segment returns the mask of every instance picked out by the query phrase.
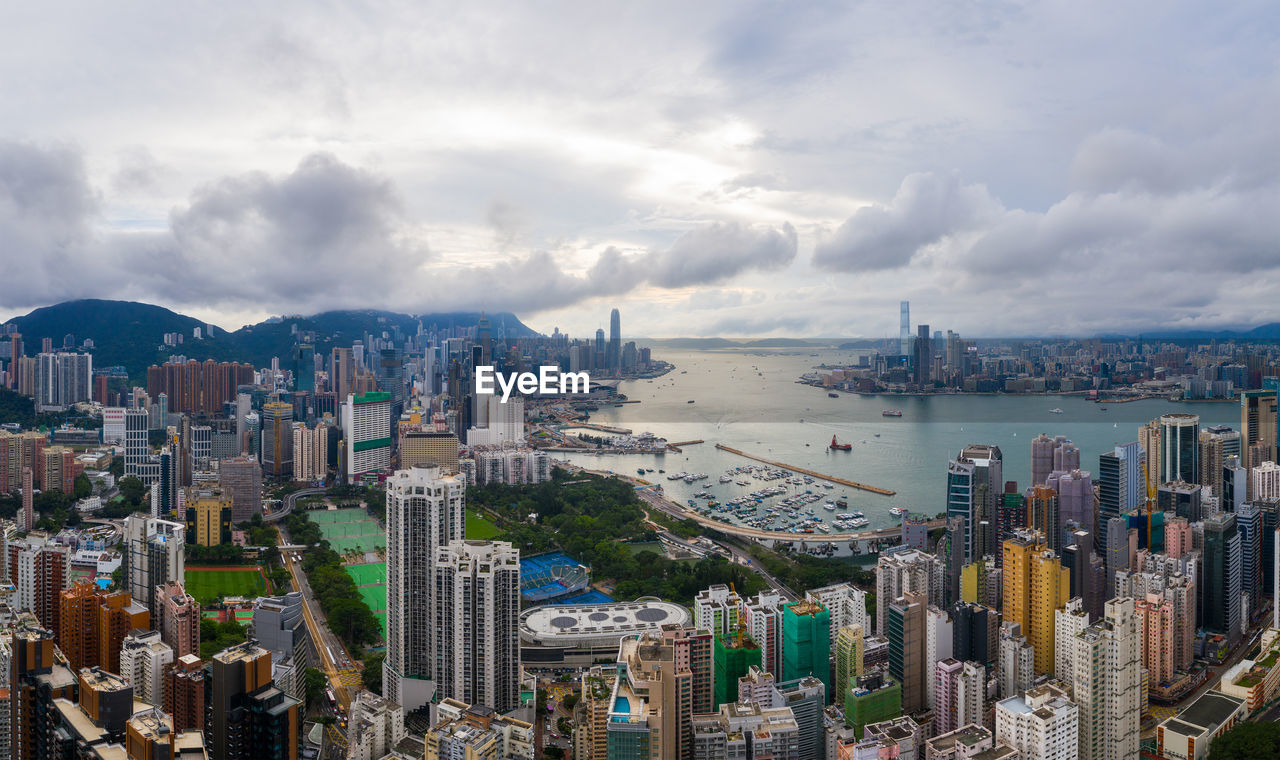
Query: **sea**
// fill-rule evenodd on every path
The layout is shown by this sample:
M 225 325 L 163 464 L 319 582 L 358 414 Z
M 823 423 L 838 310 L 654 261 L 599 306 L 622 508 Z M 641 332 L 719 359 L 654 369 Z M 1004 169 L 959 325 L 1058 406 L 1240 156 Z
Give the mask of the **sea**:
M 1139 427 L 1165 413 L 1178 412 L 1199 414 L 1201 427 L 1226 424 L 1239 430 L 1240 408 L 1236 402 L 1173 402 L 1155 399 L 1121 403 L 1095 403 L 1078 396 L 945 394 L 937 395 L 884 394 L 869 396 L 842 393 L 831 399 L 828 389 L 797 383 L 799 377 L 822 366 L 835 367 L 858 363 L 858 352 L 834 350 L 776 350 L 655 351 L 655 355 L 675 365 L 673 372 L 655 379 L 622 381 L 618 391 L 635 403 L 602 407 L 591 415 L 590 422 L 655 433 L 671 442 L 703 440 L 666 455 L 554 453 L 555 457 L 592 469 L 612 471 L 660 483 L 670 497 L 682 504 L 699 491 L 710 490 L 720 502 L 770 485 L 750 478 L 746 487 L 717 481 L 729 469 L 758 463 L 714 447 L 718 443 L 765 458 L 896 491 L 886 496 L 840 486 L 824 490 L 820 482 L 790 487 L 791 491 L 809 489 L 830 499 L 846 498 L 849 506 L 836 512 L 863 511 L 870 528 L 892 527 L 900 521 L 887 511 L 894 506 L 931 515 L 944 511 L 947 463 L 968 443 L 998 445 L 1003 455 L 1003 476 L 1025 488 L 1030 480 L 1030 443 L 1039 433 L 1067 436 L 1081 451 L 1081 468 L 1097 474 L 1098 456 L 1121 444 L 1136 440 Z M 659 471 L 705 473 L 710 477 L 694 482 L 668 481 Z M 831 436 L 852 446 L 850 451 L 830 451 Z M 885 409 L 900 409 L 902 417 L 883 417 Z M 815 502 L 818 517 L 831 517 Z M 654 470 L 640 477 L 638 469 Z

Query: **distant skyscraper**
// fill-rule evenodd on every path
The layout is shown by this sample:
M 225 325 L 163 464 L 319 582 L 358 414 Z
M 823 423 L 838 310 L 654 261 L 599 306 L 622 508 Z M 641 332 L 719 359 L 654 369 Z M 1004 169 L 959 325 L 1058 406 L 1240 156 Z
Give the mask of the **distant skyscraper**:
M 1099 456 L 1098 503 L 1098 519 L 1099 545 L 1106 548 L 1110 519 L 1139 508 L 1145 499 L 1145 488 L 1141 476 L 1142 452 L 1137 441 L 1115 446 L 1113 450 Z
M 927 324 L 919 324 L 917 328 L 917 335 L 915 340 L 913 364 L 914 380 L 917 385 L 928 385 L 931 381 L 931 368 L 933 356 L 932 342 Z
M 294 348 L 294 364 L 293 369 L 295 390 L 310 393 L 315 393 L 315 348 L 312 343 L 297 344 Z
M 1236 515 L 1229 513 L 1220 513 L 1207 518 L 1204 523 L 1204 546 L 1202 587 L 1204 618 L 1201 623 L 1205 629 L 1226 635 L 1232 642 L 1241 634 L 1240 602 L 1242 567 L 1241 537 L 1236 522 Z
M 133 513 L 124 520 L 122 548 L 122 564 L 123 588 L 129 591 L 134 599 L 148 606 L 153 622 L 159 619 L 154 597 L 155 587 L 172 581 L 182 582 L 185 571 L 185 524 L 159 519 Z
M 981 444 L 969 444 L 948 464 L 947 491 L 947 517 L 964 517 L 965 541 L 964 564 L 968 564 L 988 554 L 994 555 L 999 549 L 995 542 L 995 527 L 997 523 L 996 504 L 1003 499 L 1002 454 L 998 446 Z
M 909 301 L 900 301 L 900 355 L 907 358 L 910 354 L 910 336 Z
M 621 345 L 620 314 L 619 309 L 615 308 L 611 310 L 610 319 L 610 327 L 608 351 L 608 355 L 609 367 L 614 374 L 618 374 L 621 370 Z
M 388 480 L 386 492 L 387 560 L 387 653 L 384 665 L 384 694 L 409 712 L 425 705 L 434 697 L 435 649 L 433 645 L 435 561 L 439 550 L 450 542 L 464 539 L 465 478 L 461 475 L 447 474 L 435 467 L 396 471 Z
M 1176 413 L 1163 415 L 1159 420 L 1162 456 L 1157 468 L 1162 482 L 1180 481 L 1194 484 L 1199 483 L 1200 472 L 1199 457 L 1199 416 L 1194 414 Z
M 271 477 L 284 478 L 292 478 L 293 466 L 293 437 L 292 433 L 293 411 L 292 404 L 281 402 L 267 402 L 262 406 L 262 444 L 261 459 L 264 473 Z
M 357 483 L 363 475 L 389 472 L 391 468 L 391 421 L 390 416 L 391 394 L 384 392 L 372 392 L 359 395 L 348 395 L 343 405 L 344 466 L 348 483 Z

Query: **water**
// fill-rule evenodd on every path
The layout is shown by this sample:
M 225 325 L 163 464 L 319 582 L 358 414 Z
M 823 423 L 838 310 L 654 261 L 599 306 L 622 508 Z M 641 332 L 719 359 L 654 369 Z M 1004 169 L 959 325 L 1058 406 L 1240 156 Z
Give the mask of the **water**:
M 1096 404 L 1075 396 L 861 396 L 845 394 L 830 399 L 826 389 L 795 383 L 796 378 L 822 363 L 833 365 L 856 361 L 852 352 L 806 350 L 785 352 L 661 352 L 660 357 L 676 365 L 674 372 L 652 381 L 623 381 L 619 391 L 642 403 L 603 408 L 591 414 L 591 422 L 653 432 L 672 442 L 701 439 L 706 442 L 663 455 L 592 455 L 555 453 L 583 466 L 634 475 L 639 467 L 655 469 L 645 477 L 662 485 L 670 497 L 683 504 L 695 493 L 710 489 L 721 502 L 770 485 L 747 477 L 750 485 L 720 484 L 716 479 L 728 469 L 754 462 L 713 447 L 718 443 L 773 460 L 897 491 L 893 497 L 838 486 L 825 490 L 819 481 L 803 487 L 827 497 L 810 505 L 830 524 L 831 513 L 821 509 L 824 500 L 846 497 L 849 505 L 835 512 L 863 511 L 872 528 L 892 527 L 899 521 L 887 512 L 893 505 L 932 515 L 944 511 L 946 464 L 968 443 L 998 444 L 1004 459 L 1004 477 L 1025 489 L 1030 477 L 1030 441 L 1041 432 L 1068 437 L 1081 450 L 1081 468 L 1097 473 L 1098 456 L 1118 444 L 1136 440 L 1138 427 L 1166 412 L 1199 413 L 1202 427 L 1223 423 L 1239 429 L 1239 404 L 1230 403 L 1146 401 Z M 658 471 L 707 473 L 710 478 L 690 484 L 666 480 Z M 827 450 L 833 434 L 853 448 L 848 452 Z M 901 418 L 882 417 L 885 408 L 901 409 Z M 1061 407 L 1062 415 L 1048 412 Z

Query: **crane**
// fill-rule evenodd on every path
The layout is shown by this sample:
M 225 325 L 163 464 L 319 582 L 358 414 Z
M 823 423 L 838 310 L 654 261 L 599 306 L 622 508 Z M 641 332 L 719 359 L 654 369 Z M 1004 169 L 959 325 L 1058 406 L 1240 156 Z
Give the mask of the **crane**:
M 1147 538 L 1147 545 L 1149 550 L 1152 544 L 1153 516 L 1156 509 L 1157 497 L 1157 490 L 1155 485 L 1149 475 L 1145 461 L 1142 461 L 1141 467 L 1146 493 Z
M 737 617 L 737 622 L 735 636 L 735 648 L 739 649 L 743 648 L 747 628 L 745 610 L 741 596 L 737 594 L 735 584 L 731 580 L 730 588 L 733 595 L 736 607 Z

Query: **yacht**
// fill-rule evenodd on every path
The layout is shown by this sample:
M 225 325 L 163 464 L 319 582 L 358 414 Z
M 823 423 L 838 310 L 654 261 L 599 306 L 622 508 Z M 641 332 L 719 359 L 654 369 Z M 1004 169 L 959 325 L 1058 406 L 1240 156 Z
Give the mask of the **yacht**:
M 1049 409 L 1049 413 L 1056 414 L 1062 414 L 1064 413 L 1062 409 L 1059 408 Z

